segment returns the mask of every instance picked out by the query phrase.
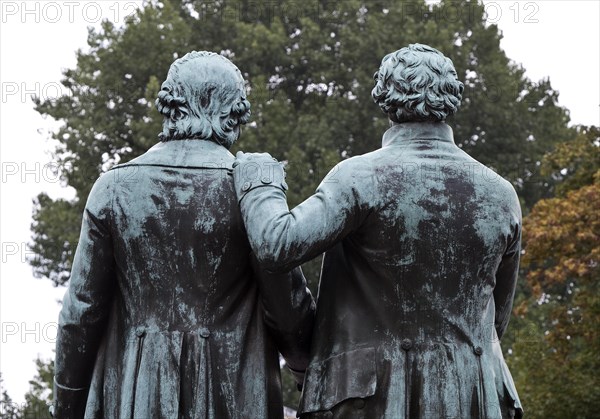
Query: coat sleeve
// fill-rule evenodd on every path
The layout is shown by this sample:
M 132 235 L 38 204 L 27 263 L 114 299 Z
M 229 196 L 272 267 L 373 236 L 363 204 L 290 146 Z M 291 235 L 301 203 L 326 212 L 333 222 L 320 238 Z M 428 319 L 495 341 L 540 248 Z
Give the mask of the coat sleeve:
M 521 232 L 522 228 L 521 212 L 519 203 L 515 192 L 514 216 L 513 214 L 514 222 L 512 229 L 512 233 L 509 238 L 506 250 L 496 273 L 496 285 L 494 289 L 495 317 L 495 328 L 499 339 L 502 337 L 507 328 L 511 314 L 518 276 L 521 247 Z
M 109 181 L 109 175 L 105 174 L 95 184 L 91 191 L 84 211 L 80 236 L 72 267 L 69 285 L 64 298 L 59 320 L 57 337 L 54 385 L 54 418 L 83 418 L 92 373 L 98 348 L 103 335 L 115 285 L 115 266 L 110 229 L 110 221 L 112 194 L 112 187 Z
M 302 384 L 305 371 L 308 365 L 310 354 L 311 339 L 316 307 L 302 271 L 299 267 L 287 273 L 275 274 L 260 268 L 256 259 L 254 258 L 253 266 L 255 274 L 258 279 L 258 285 L 263 307 L 263 316 L 264 322 L 278 349 L 285 360 L 287 366 L 293 374 L 298 384 Z
M 325 251 L 361 225 L 366 213 L 362 208 L 359 190 L 364 191 L 370 186 L 361 184 L 370 181 L 353 172 L 346 161 L 335 166 L 323 180 L 313 195 L 290 211 L 287 205 L 285 191 L 288 187 L 285 183 L 283 169 L 267 154 L 239 153 L 234 176 L 240 207 L 250 244 L 262 267 L 270 271 L 279 272 L 287 271 L 317 256 Z M 262 174 L 250 174 L 246 168 L 252 166 L 260 168 Z M 264 166 L 269 168 L 268 175 L 264 175 Z

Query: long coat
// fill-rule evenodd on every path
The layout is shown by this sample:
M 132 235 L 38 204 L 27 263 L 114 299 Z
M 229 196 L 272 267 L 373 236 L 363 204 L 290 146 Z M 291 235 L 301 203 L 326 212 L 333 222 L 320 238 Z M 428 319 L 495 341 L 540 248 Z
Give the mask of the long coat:
M 80 238 L 73 264 L 70 282 L 59 318 L 55 379 L 55 417 L 64 418 L 225 418 L 283 418 L 278 350 L 284 355 L 290 367 L 301 372 L 306 368 L 315 306 L 301 271 L 279 275 L 269 275 L 256 268 L 241 218 L 231 176 L 232 154 L 215 143 L 199 140 L 182 140 L 157 144 L 145 154 L 102 175 L 94 185 L 86 205 Z
M 288 269 L 325 252 L 319 290 L 310 365 L 307 371 L 299 413 L 310 417 L 407 419 L 412 418 L 504 418 L 522 414 L 520 401 L 498 343 L 507 326 L 514 296 L 520 251 L 521 213 L 518 198 L 511 184 L 455 146 L 451 128 L 444 123 L 405 123 L 392 126 L 384 135 L 382 149 L 341 162 L 327 176 L 312 196 L 289 212 L 284 193 L 286 187 L 266 155 L 240 157 L 235 183 L 251 245 L 264 267 L 273 271 Z M 262 178 L 250 176 L 257 171 L 243 170 L 244 161 L 256 168 L 269 168 L 272 172 Z

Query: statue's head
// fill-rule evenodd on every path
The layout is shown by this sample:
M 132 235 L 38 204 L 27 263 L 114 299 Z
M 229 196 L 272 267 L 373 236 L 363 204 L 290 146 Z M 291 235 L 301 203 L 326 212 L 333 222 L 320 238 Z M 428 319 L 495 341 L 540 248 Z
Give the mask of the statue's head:
M 426 45 L 418 44 L 412 44 L 406 47 L 385 56 L 378 71 L 374 75 L 376 84 L 372 91 L 372 96 L 374 100 L 393 122 L 444 121 L 448 115 L 454 114 L 460 106 L 464 85 L 459 81 L 452 61 L 437 50 Z
M 162 132 L 159 136 L 162 141 L 185 139 L 200 139 L 214 141 L 228 148 L 238 139 L 241 125 L 247 123 L 250 117 L 250 104 L 246 98 L 245 82 L 238 68 L 226 58 L 215 53 L 203 51 L 199 52 L 194 51 L 175 61 L 171 66 L 156 100 L 156 107 L 164 117 Z

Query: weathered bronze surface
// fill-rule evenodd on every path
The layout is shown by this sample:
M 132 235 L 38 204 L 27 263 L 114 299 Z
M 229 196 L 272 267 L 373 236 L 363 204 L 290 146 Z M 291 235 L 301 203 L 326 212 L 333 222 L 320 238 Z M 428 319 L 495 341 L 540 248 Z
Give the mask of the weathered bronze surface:
M 272 271 L 285 271 L 324 252 L 310 365 L 307 371 L 299 413 L 305 418 L 505 418 L 522 416 L 522 407 L 499 345 L 510 316 L 517 276 L 520 251 L 521 219 L 520 203 L 511 184 L 455 146 L 451 128 L 443 121 L 460 106 L 463 89 L 451 61 L 432 48 L 416 44 L 385 56 L 377 73 L 373 97 L 391 121 L 391 128 L 384 134 L 381 149 L 343 161 L 332 170 L 311 197 L 290 211 L 286 202 L 283 169 L 267 154 L 238 154 L 235 169 L 236 188 L 251 245 L 263 267 Z
M 173 63 L 158 98 L 156 106 L 165 117 L 162 141 L 143 155 L 126 164 L 116 166 L 97 180 L 86 204 L 79 244 L 59 320 L 55 380 L 55 417 L 62 418 L 268 418 L 283 418 L 278 352 L 282 353 L 301 381 L 307 362 L 315 306 L 300 269 L 281 275 L 269 274 L 257 268 L 246 236 L 237 201 L 231 172 L 234 158 L 227 148 L 238 138 L 240 125 L 248 121 L 250 105 L 245 97 L 244 81 L 238 69 L 230 61 L 213 53 L 193 52 Z

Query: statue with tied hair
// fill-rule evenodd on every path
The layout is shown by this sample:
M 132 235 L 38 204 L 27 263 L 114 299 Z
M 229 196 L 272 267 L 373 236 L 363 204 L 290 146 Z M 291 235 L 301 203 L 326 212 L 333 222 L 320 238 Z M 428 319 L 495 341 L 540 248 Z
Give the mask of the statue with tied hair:
M 226 58 L 212 52 L 191 52 L 173 63 L 163 84 L 156 100 L 156 107 L 164 117 L 163 130 L 159 135 L 161 141 L 184 139 L 196 139 L 211 140 L 229 149 L 240 135 L 240 127 L 250 120 L 250 104 L 246 97 L 245 82 L 239 70 Z M 199 60 L 210 60 L 211 66 L 192 65 Z
M 86 203 L 80 238 L 60 316 L 56 348 L 54 417 L 63 418 L 162 418 L 259 419 L 284 417 L 278 352 L 282 354 L 300 384 L 307 364 L 315 306 L 301 271 L 293 268 L 290 273 L 270 274 L 259 268 L 252 254 L 241 217 L 231 175 L 234 156 L 227 150 L 240 136 L 240 128 L 251 116 L 242 73 L 228 59 L 210 52 L 192 52 L 173 62 L 155 104 L 164 118 L 161 142 L 139 157 L 111 169 L 97 180 Z
M 290 211 L 286 202 L 283 170 L 266 154 L 238 154 L 234 173 L 236 189 L 251 246 L 265 268 L 275 272 L 287 270 L 324 253 L 310 363 L 306 373 L 299 413 L 301 418 L 423 418 L 521 418 L 522 408 L 499 344 L 510 317 L 518 272 L 521 232 L 520 202 L 511 184 L 461 150 L 454 142 L 452 130 L 444 121 L 459 108 L 463 90 L 451 60 L 427 45 L 414 44 L 383 57 L 371 95 L 390 120 L 390 128 L 383 135 L 381 149 L 342 161 L 326 176 L 314 195 Z M 262 182 L 267 170 L 269 182 Z

